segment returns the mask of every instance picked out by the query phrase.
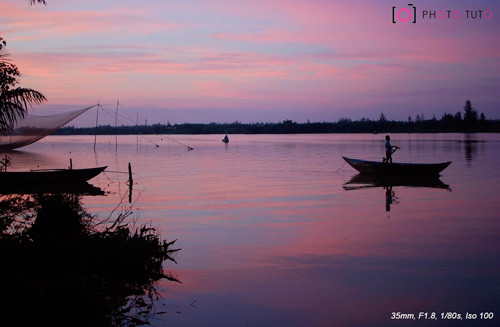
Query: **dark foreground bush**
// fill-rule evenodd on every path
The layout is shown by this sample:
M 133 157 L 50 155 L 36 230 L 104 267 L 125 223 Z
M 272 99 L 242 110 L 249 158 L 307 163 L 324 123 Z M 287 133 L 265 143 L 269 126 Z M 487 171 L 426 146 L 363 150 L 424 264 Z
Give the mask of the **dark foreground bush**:
M 147 324 L 154 311 L 154 301 L 158 296 L 156 282 L 163 278 L 179 282 L 170 274 L 164 274 L 162 265 L 165 260 L 176 261 L 171 257 L 179 249 L 172 249 L 173 242 L 162 241 L 153 228 L 145 226 L 136 228 L 133 224 L 124 222 L 126 215 L 121 215 L 112 225 L 97 224 L 94 218 L 83 210 L 77 197 L 65 194 L 57 194 L 22 198 L 10 197 L 4 200 L 0 206 L 0 311 L 0 326 L 135 326 Z

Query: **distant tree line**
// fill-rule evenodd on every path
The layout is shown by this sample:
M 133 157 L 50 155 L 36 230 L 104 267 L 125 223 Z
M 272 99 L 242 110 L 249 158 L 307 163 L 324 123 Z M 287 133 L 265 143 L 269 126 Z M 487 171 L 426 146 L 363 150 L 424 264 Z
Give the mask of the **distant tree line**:
M 409 117 L 407 121 L 396 121 L 388 120 L 382 112 L 378 121 L 365 118 L 355 121 L 348 118 L 342 118 L 335 122 L 312 122 L 300 123 L 290 120 L 286 120 L 276 123 L 252 123 L 246 124 L 236 121 L 232 123 L 211 123 L 207 124 L 187 123 L 170 125 L 170 123 L 162 124 L 127 126 L 119 126 L 115 127 L 109 125 L 83 128 L 73 127 L 65 127 L 59 130 L 54 134 L 63 135 L 92 135 L 96 133 L 101 135 L 150 134 L 286 134 L 309 133 L 383 133 L 387 132 L 396 133 L 449 132 L 500 132 L 500 120 L 488 120 L 483 113 L 479 114 L 472 106 L 471 102 L 467 99 L 463 112 L 460 111 L 454 114 L 445 113 L 439 120 L 435 116 L 427 120 L 423 114 L 417 114 L 415 118 Z

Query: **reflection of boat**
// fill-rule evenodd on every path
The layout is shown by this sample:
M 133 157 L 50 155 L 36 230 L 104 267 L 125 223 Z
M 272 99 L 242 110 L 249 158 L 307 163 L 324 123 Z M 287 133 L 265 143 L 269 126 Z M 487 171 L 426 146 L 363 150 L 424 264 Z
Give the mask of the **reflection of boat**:
M 449 186 L 441 181 L 438 176 L 425 178 L 420 176 L 416 177 L 392 176 L 381 176 L 365 174 L 357 174 L 349 181 L 342 186 L 346 190 L 353 190 L 369 188 L 380 188 L 378 187 L 386 188 L 399 186 L 432 188 L 445 189 L 451 191 Z
M 384 175 L 407 176 L 438 176 L 440 172 L 450 165 L 451 162 L 438 163 L 432 164 L 410 163 L 387 163 L 354 159 L 343 157 L 344 160 L 355 169 L 361 173 L 367 174 Z
M 89 195 L 96 196 L 101 195 L 105 195 L 104 191 L 100 188 L 92 185 L 85 182 L 86 183 L 68 184 L 55 184 L 45 185 L 41 184 L 35 185 L 4 185 L 0 186 L 0 194 L 4 195 L 17 194 L 62 194 L 60 193 L 68 194 Z
M 227 135 L 225 135 L 225 136 L 222 140 L 222 142 L 227 143 L 229 143 L 229 139 Z
M 0 172 L 0 185 L 25 185 L 41 185 L 69 184 L 84 183 L 103 172 L 108 166 L 103 167 L 81 169 L 58 169 L 34 170 L 27 172 Z
M 444 189 L 451 191 L 450 187 L 439 179 L 438 174 L 430 177 L 422 176 L 389 176 L 369 174 L 362 174 L 360 173 L 351 178 L 352 179 L 343 185 L 344 190 L 348 191 L 351 190 L 357 190 L 375 188 L 382 188 L 385 194 L 385 208 L 388 213 L 391 209 L 391 205 L 400 203 L 400 200 L 396 195 L 395 189 L 393 187 L 401 186 L 406 187 L 414 187 L 429 188 Z

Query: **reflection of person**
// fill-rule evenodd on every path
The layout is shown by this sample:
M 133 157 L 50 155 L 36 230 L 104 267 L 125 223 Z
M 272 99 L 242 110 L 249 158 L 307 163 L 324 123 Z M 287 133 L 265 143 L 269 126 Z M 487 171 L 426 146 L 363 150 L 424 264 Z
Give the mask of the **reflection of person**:
M 390 210 L 390 206 L 393 202 L 393 195 L 392 188 L 391 186 L 386 188 L 386 211 L 389 212 Z
M 386 211 L 389 212 L 390 212 L 392 203 L 393 204 L 398 204 L 399 202 L 399 198 L 395 195 L 395 191 L 393 191 L 393 187 L 391 186 L 385 186 L 384 188 L 386 191 L 385 196 L 386 194 Z
M 384 158 L 383 162 L 390 163 L 392 163 L 392 154 L 400 147 L 394 146 L 392 146 L 390 142 L 390 137 L 391 136 L 387 135 L 385 137 L 386 140 L 385 145 L 385 153 L 386 157 Z

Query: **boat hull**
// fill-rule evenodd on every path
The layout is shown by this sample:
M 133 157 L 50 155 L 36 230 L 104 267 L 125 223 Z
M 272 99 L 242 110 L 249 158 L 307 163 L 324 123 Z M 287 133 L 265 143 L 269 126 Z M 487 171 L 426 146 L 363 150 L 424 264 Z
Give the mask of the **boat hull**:
M 0 172 L 0 185 L 33 185 L 56 184 L 71 184 L 84 183 L 98 175 L 105 170 L 107 166 L 100 167 L 81 169 L 71 169 L 49 170 L 43 170 L 24 172 Z
M 0 195 L 29 194 L 61 194 L 61 193 L 82 195 L 91 196 L 100 196 L 105 195 L 105 192 L 100 188 L 92 185 L 86 182 L 81 183 L 65 184 L 40 184 L 18 185 L 6 185 L 4 184 L 0 185 Z
M 368 174 L 388 176 L 439 176 L 439 173 L 449 166 L 451 162 L 426 164 L 414 163 L 387 163 L 355 159 L 344 157 L 342 158 L 351 166 L 359 172 L 363 174 Z

